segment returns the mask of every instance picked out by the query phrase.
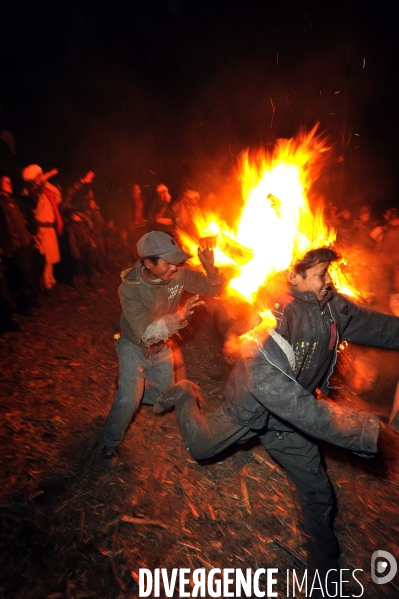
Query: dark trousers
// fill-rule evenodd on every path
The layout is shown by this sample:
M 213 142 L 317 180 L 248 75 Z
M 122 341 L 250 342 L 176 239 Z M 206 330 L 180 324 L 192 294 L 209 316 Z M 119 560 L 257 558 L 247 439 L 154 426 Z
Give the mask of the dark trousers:
M 80 253 L 80 258 L 76 258 L 71 255 L 71 260 L 69 266 L 67 274 L 67 282 L 71 285 L 73 284 L 75 278 L 82 274 L 88 282 L 92 280 L 94 272 L 93 269 L 93 255 L 91 246 L 82 246 L 78 248 Z
M 93 277 L 93 250 L 91 246 L 84 246 L 79 248 L 81 255 L 80 268 L 87 281 L 91 281 Z
M 257 436 L 266 450 L 283 468 L 289 477 L 291 487 L 299 507 L 298 513 L 300 527 L 308 557 L 308 566 L 310 570 L 317 568 L 321 576 L 329 569 L 340 569 L 337 562 L 338 552 L 338 542 L 333 532 L 330 521 L 333 498 L 331 486 L 321 463 L 319 450 L 317 444 L 301 433 L 281 431 L 281 423 L 271 416 L 267 428 L 257 431 L 235 423 L 224 415 L 221 409 L 205 415 L 201 414 L 194 393 L 188 393 L 176 403 L 177 420 L 185 443 L 195 459 L 206 459 L 214 456 L 234 443 L 242 443 Z
M 6 270 L 6 275 L 9 281 L 11 290 L 15 292 L 17 309 L 29 308 L 37 304 L 38 288 L 37 266 L 35 254 L 36 250 L 33 246 L 23 246 L 14 251 L 11 257 L 4 257 L 4 263 Z
M 0 334 L 3 330 L 7 330 L 9 326 L 13 319 L 13 302 L 10 290 L 6 279 L 0 270 Z

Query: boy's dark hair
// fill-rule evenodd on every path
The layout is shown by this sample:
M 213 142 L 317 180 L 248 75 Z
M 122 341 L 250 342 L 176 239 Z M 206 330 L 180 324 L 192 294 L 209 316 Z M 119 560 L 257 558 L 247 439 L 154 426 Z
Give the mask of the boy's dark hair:
M 336 251 L 329 247 L 323 247 L 308 251 L 303 258 L 295 263 L 293 267 L 294 271 L 298 274 L 303 278 L 306 278 L 306 271 L 309 269 L 322 262 L 331 262 L 335 261 L 339 259 L 339 255 Z
M 161 256 L 148 256 L 140 258 L 141 265 L 144 266 L 144 261 L 148 259 L 149 260 L 156 266 L 160 257 Z

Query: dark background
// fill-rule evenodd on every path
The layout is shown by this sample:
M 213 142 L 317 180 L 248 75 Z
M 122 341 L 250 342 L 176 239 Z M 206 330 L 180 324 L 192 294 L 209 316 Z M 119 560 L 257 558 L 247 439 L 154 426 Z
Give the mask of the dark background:
M 398 52 L 395 9 L 386 3 L 366 3 L 358 1 L 158 0 L 107 0 L 79 2 L 16 1 L 3 8 L 0 21 L 1 71 L 0 101 L 11 123 L 17 146 L 16 169 L 36 161 L 46 170 L 55 166 L 60 168 L 59 181 L 63 187 L 92 168 L 96 173 L 95 188 L 103 206 L 117 205 L 135 180 L 149 194 L 160 181 L 167 184 L 174 197 L 186 186 L 217 193 L 236 180 L 237 157 L 244 148 L 272 147 L 277 138 L 295 136 L 303 126 L 309 130 L 317 121 L 333 147 L 330 164 L 319 183 L 321 193 L 339 206 L 372 204 L 378 214 L 383 207 L 397 204 L 396 150 L 398 134 L 396 79 Z

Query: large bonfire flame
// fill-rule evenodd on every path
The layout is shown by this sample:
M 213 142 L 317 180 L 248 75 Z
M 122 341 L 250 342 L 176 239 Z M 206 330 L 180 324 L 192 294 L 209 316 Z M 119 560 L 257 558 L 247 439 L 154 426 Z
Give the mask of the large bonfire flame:
M 244 206 L 233 230 L 217 214 L 197 213 L 194 221 L 201 238 L 212 238 L 215 251 L 215 262 L 218 266 L 229 265 L 236 267 L 238 274 L 229 282 L 228 291 L 242 296 L 253 305 L 259 300 L 259 290 L 267 284 L 268 279 L 277 273 L 286 270 L 309 250 L 334 244 L 336 231 L 328 225 L 324 217 L 322 198 L 311 197 L 311 186 L 318 177 L 325 163 L 324 159 L 329 149 L 322 137 L 316 134 L 317 125 L 310 133 L 299 135 L 296 139 L 279 140 L 272 155 L 259 151 L 252 156 L 247 150 L 241 157 L 239 172 Z M 351 289 L 340 269 L 340 264 L 335 264 L 331 273 L 335 286 L 342 292 L 356 296 L 355 290 Z M 194 240 L 181 232 L 182 243 L 193 256 L 199 240 Z

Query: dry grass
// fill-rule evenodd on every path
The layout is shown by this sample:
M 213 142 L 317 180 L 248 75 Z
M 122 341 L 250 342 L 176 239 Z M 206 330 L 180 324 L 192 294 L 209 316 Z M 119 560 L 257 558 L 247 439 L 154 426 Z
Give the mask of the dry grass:
M 35 319 L 20 318 L 23 331 L 0 337 L 1 384 L 1 499 L 0 503 L 1 565 L 0 598 L 9 599 L 109 599 L 138 597 L 138 568 L 258 568 L 301 569 L 304 558 L 292 497 L 284 474 L 260 445 L 254 444 L 226 454 L 220 460 L 200 464 L 191 458 L 181 439 L 173 412 L 156 416 L 148 405 L 141 408 L 127 433 L 119 466 L 111 472 L 102 470 L 99 461 L 101 431 L 114 394 L 117 363 L 111 335 L 118 330 L 119 310 L 117 295 L 118 275 L 110 275 L 99 280 L 95 289 L 78 291 L 59 285 L 52 298 L 45 298 Z M 342 567 L 365 569 L 362 578 L 368 599 L 397 596 L 397 589 L 391 585 L 377 587 L 370 582 L 370 554 L 376 549 L 385 549 L 398 556 L 398 479 L 395 459 L 386 473 L 379 472 L 381 461 L 372 464 L 328 446 L 323 451 L 338 500 L 336 526 L 343 554 Z M 193 337 L 186 334 L 179 345 L 184 359 L 178 370 L 201 385 L 209 411 L 219 406 L 229 367 L 224 363 L 219 339 L 212 326 L 208 312 L 198 315 Z M 356 400 L 347 389 L 342 394 L 352 406 Z M 218 377 L 211 369 L 217 359 Z

